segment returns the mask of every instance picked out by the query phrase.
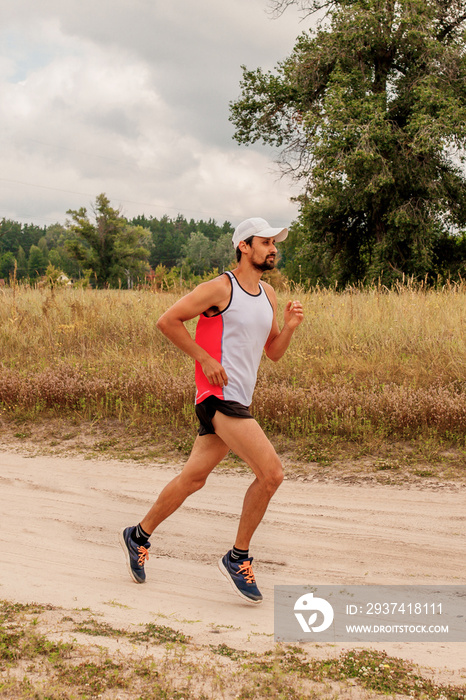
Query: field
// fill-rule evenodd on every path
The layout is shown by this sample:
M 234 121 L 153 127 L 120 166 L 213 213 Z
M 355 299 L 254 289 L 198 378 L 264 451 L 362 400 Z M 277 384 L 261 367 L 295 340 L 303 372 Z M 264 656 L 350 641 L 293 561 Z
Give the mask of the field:
M 4 517 L 9 519 L 2 543 L 14 592 L 0 603 L 0 695 L 6 698 L 47 700 L 104 698 L 139 699 L 274 698 L 280 699 L 413 697 L 458 700 L 465 698 L 463 669 L 440 672 L 380 649 L 325 650 L 278 646 L 260 650 L 256 636 L 246 645 L 235 644 L 235 624 L 218 624 L 202 640 L 189 632 L 200 620 L 164 620 L 142 610 L 144 622 L 121 625 L 118 621 L 139 608 L 126 609 L 127 585 L 114 542 L 119 520 L 146 506 L 146 486 L 166 476 L 148 467 L 154 463 L 181 462 L 195 435 L 193 362 L 169 344 L 156 328 L 157 318 L 180 294 L 166 292 L 15 287 L 0 289 L 0 443 L 5 451 L 79 458 L 67 466 L 38 468 L 38 459 L 4 476 Z M 299 492 L 342 480 L 359 489 L 371 481 L 403 488 L 403 506 L 398 517 L 399 532 L 388 527 L 384 506 L 376 506 L 360 561 L 353 554 L 349 564 L 340 522 L 335 533 L 335 560 L 327 557 L 332 509 L 320 522 L 327 522 L 320 560 L 316 561 L 316 544 L 306 535 L 301 545 L 310 549 L 303 561 L 304 572 L 310 559 L 328 576 L 342 575 L 362 583 L 373 558 L 370 547 L 396 542 L 392 555 L 381 545 L 378 580 L 406 580 L 416 523 L 414 503 L 459 500 L 465 473 L 466 381 L 466 286 L 427 290 L 407 284 L 392 291 L 384 288 L 279 292 L 280 315 L 288 298 L 300 298 L 307 314 L 284 358 L 277 365 L 263 358 L 252 410 L 282 453 L 287 479 L 314 482 L 295 485 Z M 206 562 L 188 557 L 192 513 L 187 509 L 179 529 L 184 539 L 168 537 L 165 552 L 155 556 L 153 585 L 167 605 L 174 572 L 185 566 L 175 594 L 192 572 L 204 572 Z M 432 533 L 424 546 L 426 557 L 412 581 L 457 579 L 455 563 L 441 544 L 433 546 Z M 27 577 L 15 583 L 19 555 L 8 534 L 18 523 L 18 507 L 9 490 L 16 491 L 26 512 L 33 513 L 24 529 Z M 207 492 L 199 508 L 198 528 L 206 511 L 219 541 L 232 526 L 223 504 L 215 517 Z M 93 548 L 104 554 L 97 579 L 88 579 L 80 558 Z M 120 598 L 70 604 L 73 595 L 82 596 L 86 581 L 97 597 L 111 584 Z M 277 545 L 281 516 L 276 516 L 263 531 L 265 550 Z M 91 513 L 101 512 L 96 497 L 108 498 L 98 542 L 94 542 Z M 235 478 L 244 479 L 244 466 L 233 457 L 226 459 L 218 473 L 237 471 Z M 130 469 L 147 475 L 147 481 L 130 488 L 123 474 Z M 319 512 L 309 496 L 310 520 L 301 526 L 319 530 Z M 62 597 L 71 583 L 67 604 L 47 604 L 50 589 Z M 37 550 L 52 527 L 57 539 L 56 548 Z M 267 570 L 268 562 L 260 574 L 270 590 L 280 570 Z M 461 524 L 452 513 L 452 544 L 459 542 Z M 271 507 L 289 511 L 289 490 Z M 53 584 L 47 580 L 42 560 L 53 562 Z M 224 605 L 222 588 L 216 606 L 237 616 L 242 613 Z M 34 589 L 43 596 L 37 604 L 28 602 Z M 351 527 L 355 505 L 345 512 Z M 377 508 L 380 534 L 373 537 Z M 121 501 L 109 489 L 112 477 Z M 73 593 L 78 570 L 83 583 Z M 73 502 L 72 517 L 66 503 Z M 394 505 L 383 493 L 382 501 Z
M 351 288 L 341 293 L 326 290 L 278 292 L 280 312 L 288 298 L 300 298 L 307 314 L 283 360 L 275 364 L 265 358 L 261 365 L 253 406 L 254 415 L 275 440 L 279 450 L 302 464 L 330 465 L 351 458 L 396 478 L 406 465 L 425 476 L 458 477 L 464 475 L 466 422 L 466 285 L 452 285 L 434 290 L 408 284 L 393 290 L 375 286 L 368 289 Z M 20 440 L 35 435 L 41 425 L 42 443 L 59 443 L 71 435 L 92 430 L 100 450 L 120 451 L 139 458 L 150 448 L 189 450 L 195 432 L 193 363 L 166 340 L 156 328 L 156 319 L 181 294 L 146 291 L 16 288 L 4 288 L 0 294 L 0 403 L 5 429 Z

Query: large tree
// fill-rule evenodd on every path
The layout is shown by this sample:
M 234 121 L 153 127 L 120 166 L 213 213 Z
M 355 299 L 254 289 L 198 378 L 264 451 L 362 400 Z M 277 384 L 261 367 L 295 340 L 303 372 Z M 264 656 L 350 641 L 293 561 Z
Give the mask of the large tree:
M 65 246 L 69 253 L 77 260 L 84 270 L 91 273 L 91 279 L 98 287 L 127 285 L 131 286 L 135 279 L 143 278 L 148 269 L 147 260 L 149 252 L 146 246 L 148 236 L 147 231 L 139 226 L 130 225 L 120 212 L 110 206 L 110 202 L 104 193 L 96 197 L 94 208 L 94 221 L 90 220 L 85 208 L 67 211 L 72 217 L 68 224 L 68 229 L 74 234 L 74 238 L 65 241 Z
M 303 277 L 348 283 L 366 277 L 389 279 L 402 273 L 424 275 L 442 267 L 442 254 L 461 237 L 466 227 L 466 182 L 462 167 L 466 137 L 466 4 L 464 0 L 336 0 L 325 2 L 300 0 L 295 3 L 312 13 L 321 9 L 326 15 L 316 28 L 300 35 L 291 56 L 278 64 L 275 72 L 243 69 L 242 94 L 231 106 L 231 119 L 236 126 L 235 139 L 246 145 L 260 140 L 281 149 L 281 162 L 286 171 L 303 183 L 299 219 L 286 245 L 295 247 L 286 264 L 296 278 L 299 270 Z M 281 10 L 293 0 L 276 1 L 276 6 Z

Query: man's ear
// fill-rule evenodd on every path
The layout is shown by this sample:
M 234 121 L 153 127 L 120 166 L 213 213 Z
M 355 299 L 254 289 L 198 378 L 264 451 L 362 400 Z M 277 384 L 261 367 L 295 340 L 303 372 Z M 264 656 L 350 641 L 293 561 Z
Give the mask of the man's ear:
M 249 245 L 244 241 L 240 241 L 238 245 L 239 249 L 240 249 L 241 253 L 245 253 L 247 251 L 251 249 L 251 246 Z

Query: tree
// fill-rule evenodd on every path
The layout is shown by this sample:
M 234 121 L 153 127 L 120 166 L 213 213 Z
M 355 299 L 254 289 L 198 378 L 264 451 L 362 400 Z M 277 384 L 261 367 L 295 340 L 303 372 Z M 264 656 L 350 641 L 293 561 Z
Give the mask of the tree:
M 231 245 L 231 236 L 233 229 L 230 223 L 226 221 L 220 226 L 211 218 L 207 223 L 202 220 L 197 222 L 192 219 L 188 222 L 182 215 L 178 215 L 174 220 L 165 215 L 159 220 L 154 217 L 147 218 L 143 215 L 132 219 L 132 223 L 151 230 L 150 253 L 149 261 L 153 269 L 160 265 L 170 268 L 178 265 L 186 253 L 182 252 L 190 245 L 189 241 L 192 232 L 200 232 L 215 246 L 229 233 Z M 220 255 L 222 262 L 225 256 Z
M 206 235 L 199 230 L 197 230 L 191 233 L 189 240 L 182 250 L 183 257 L 181 262 L 185 265 L 197 276 L 216 268 L 220 271 L 224 271 L 233 261 L 235 256 L 230 233 L 221 234 L 215 241 L 210 240 Z
M 187 227 L 187 223 L 184 217 L 179 216 L 175 221 L 165 215 L 159 220 L 155 219 L 151 219 L 149 223 L 149 227 L 151 231 L 151 250 L 150 261 L 151 265 L 154 269 L 160 264 L 169 267 L 176 266 L 182 254 L 182 250 L 189 237 L 190 230 Z
M 77 278 L 81 276 L 82 270 L 78 262 L 70 256 L 65 246 L 67 240 L 75 237 L 73 233 L 68 230 L 62 224 L 57 223 L 47 226 L 46 240 L 48 251 L 48 261 L 56 268 L 63 271 L 69 278 Z
M 32 245 L 30 249 L 28 261 L 28 274 L 30 278 L 34 278 L 42 276 L 45 272 L 47 266 L 47 262 L 41 249 L 37 245 Z
M 8 252 L 0 256 L 0 278 L 8 280 L 11 274 L 13 274 L 15 265 L 15 257 L 12 252 Z
M 58 247 L 62 245 L 66 239 L 70 237 L 69 231 L 61 224 L 57 222 L 57 223 L 47 226 L 46 234 L 45 237 L 48 249 L 50 250 Z
M 297 278 L 298 270 L 314 282 L 318 277 L 327 282 L 351 283 L 367 276 L 390 280 L 403 273 L 423 276 L 446 262 L 438 260 L 438 252 L 448 248 L 437 243 L 463 233 L 466 222 L 466 181 L 462 168 L 466 138 L 466 10 L 464 0 L 335 0 L 328 2 L 296 0 L 296 4 L 311 13 L 325 8 L 326 16 L 316 29 L 301 34 L 290 57 L 278 64 L 275 73 L 243 69 L 240 98 L 231 105 L 231 121 L 236 125 L 235 140 L 246 145 L 259 140 L 280 148 L 283 169 L 303 184 L 299 219 L 284 249 L 289 258 L 287 268 Z M 293 0 L 276 1 L 276 8 L 282 9 Z
M 20 245 L 17 254 L 17 279 L 21 279 L 27 276 L 28 272 L 28 265 L 26 255 L 24 249 Z
M 183 256 L 182 262 L 187 265 L 194 274 L 198 275 L 211 269 L 212 249 L 212 242 L 200 231 L 195 231 L 191 233 L 189 240 L 182 250 Z
M 228 268 L 235 260 L 235 251 L 232 242 L 232 231 L 228 231 L 221 234 L 217 239 L 213 248 L 212 265 L 213 267 L 217 267 L 221 272 Z
M 49 251 L 46 238 L 45 236 L 42 236 L 38 242 L 37 245 L 42 252 L 45 261 L 48 266 L 49 258 Z
M 22 247 L 28 257 L 31 245 L 37 245 L 43 235 L 44 237 L 45 229 L 33 224 L 22 224 L 18 222 L 3 218 L 0 222 L 0 253 L 9 252 L 16 254 L 19 246 L 23 246 Z
M 130 287 L 135 279 L 143 277 L 148 269 L 147 260 L 150 251 L 145 247 L 147 240 L 147 231 L 141 227 L 130 225 L 118 210 L 112 208 L 106 194 L 101 194 L 96 199 L 94 209 L 95 223 L 91 222 L 85 208 L 67 211 L 73 219 L 67 223 L 68 230 L 74 234 L 74 238 L 65 241 L 65 246 L 68 251 L 80 264 L 85 272 L 90 271 L 98 287 L 126 285 Z
M 14 253 L 17 248 L 18 244 L 21 240 L 21 223 L 3 218 L 0 223 L 0 253 L 10 252 Z

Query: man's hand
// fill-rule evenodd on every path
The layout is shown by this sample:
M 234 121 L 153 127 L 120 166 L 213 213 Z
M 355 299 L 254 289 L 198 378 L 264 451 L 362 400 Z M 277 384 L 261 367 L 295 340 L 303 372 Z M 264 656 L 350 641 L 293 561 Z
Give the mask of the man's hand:
M 284 323 L 290 330 L 294 331 L 297 327 L 303 320 L 304 317 L 302 304 L 298 301 L 289 301 L 286 305 L 284 313 Z
M 200 363 L 202 370 L 208 381 L 211 385 L 223 387 L 228 385 L 228 377 L 222 365 L 216 360 L 210 356 L 201 362 Z

